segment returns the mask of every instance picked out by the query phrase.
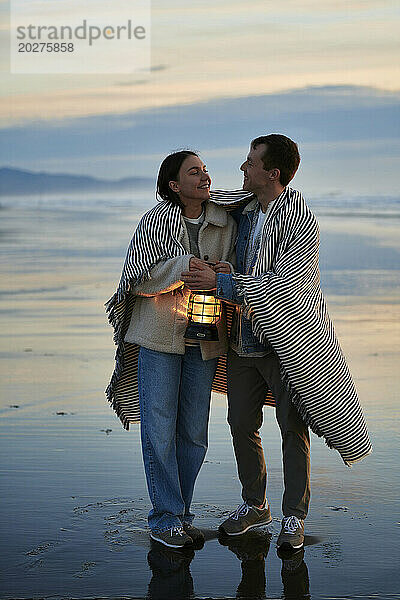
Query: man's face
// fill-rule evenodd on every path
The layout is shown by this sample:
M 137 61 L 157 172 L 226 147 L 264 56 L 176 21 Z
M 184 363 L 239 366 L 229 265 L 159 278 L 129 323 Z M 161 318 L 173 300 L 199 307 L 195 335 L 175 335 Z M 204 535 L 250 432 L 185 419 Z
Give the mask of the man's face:
M 261 156 L 263 156 L 267 148 L 266 144 L 259 144 L 255 149 L 251 148 L 248 154 L 246 161 L 242 164 L 240 168 L 243 172 L 244 176 L 243 183 L 243 190 L 249 191 L 255 193 L 267 187 L 269 183 L 269 175 L 270 171 L 265 171 Z

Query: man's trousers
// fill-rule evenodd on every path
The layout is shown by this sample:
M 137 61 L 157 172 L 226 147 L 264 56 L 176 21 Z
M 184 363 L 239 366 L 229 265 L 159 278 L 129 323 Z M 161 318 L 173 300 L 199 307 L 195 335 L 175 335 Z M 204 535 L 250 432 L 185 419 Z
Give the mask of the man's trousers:
M 293 515 L 301 519 L 306 518 L 310 499 L 310 446 L 308 429 L 289 397 L 288 391 L 281 378 L 279 358 L 273 352 L 263 357 L 240 357 L 233 350 L 229 350 L 227 364 L 228 396 L 228 420 L 231 430 L 239 477 L 242 485 L 242 498 L 250 505 L 261 506 L 265 502 L 267 477 L 264 455 L 259 432 L 263 419 L 263 405 L 268 389 L 272 391 L 276 404 L 276 418 L 281 431 L 282 441 L 284 484 L 284 493 L 282 503 L 283 516 Z

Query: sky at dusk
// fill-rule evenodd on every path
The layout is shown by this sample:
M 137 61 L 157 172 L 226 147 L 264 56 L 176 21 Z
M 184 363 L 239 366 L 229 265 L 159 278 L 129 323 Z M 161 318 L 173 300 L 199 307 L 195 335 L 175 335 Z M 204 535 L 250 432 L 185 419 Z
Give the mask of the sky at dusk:
M 1 83 L 0 108 L 1 165 L 116 177 L 154 174 L 163 155 L 176 147 L 190 146 L 202 151 L 221 179 L 228 168 L 232 172 L 224 178 L 229 185 L 235 182 L 233 170 L 246 152 L 249 140 L 257 135 L 277 131 L 290 135 L 302 146 L 303 174 L 299 173 L 300 181 L 311 189 L 323 184 L 326 191 L 342 190 L 350 186 L 353 193 L 379 190 L 374 171 L 383 174 L 387 194 L 396 193 L 396 165 L 400 151 L 399 124 L 400 71 L 399 67 L 400 5 L 392 0 L 325 0 L 288 0 L 283 3 L 254 0 L 246 3 L 230 0 L 195 2 L 152 0 L 151 67 L 150 73 L 82 75 L 36 75 L 10 74 L 8 60 L 8 2 L 0 2 Z

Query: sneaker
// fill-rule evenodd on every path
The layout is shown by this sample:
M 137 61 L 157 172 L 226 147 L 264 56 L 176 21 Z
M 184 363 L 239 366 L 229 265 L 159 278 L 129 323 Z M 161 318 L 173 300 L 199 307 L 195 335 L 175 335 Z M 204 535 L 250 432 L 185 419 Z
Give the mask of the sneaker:
M 304 541 L 304 521 L 294 516 L 287 516 L 282 519 L 282 526 L 280 534 L 277 541 L 277 546 L 282 550 L 296 550 L 303 547 Z
M 272 520 L 270 509 L 268 504 L 265 508 L 261 509 L 251 506 L 245 502 L 231 513 L 227 519 L 220 525 L 219 530 L 228 535 L 240 535 L 252 528 L 270 524 Z
M 183 525 L 183 529 L 186 534 L 192 539 L 196 547 L 196 549 L 200 549 L 204 545 L 205 539 L 203 532 L 199 529 L 188 523 L 184 523 Z
M 192 545 L 193 541 L 191 537 L 185 532 L 182 526 L 176 526 L 167 530 L 161 531 L 151 531 L 150 536 L 152 539 L 168 547 L 175 548 L 182 548 L 188 545 Z

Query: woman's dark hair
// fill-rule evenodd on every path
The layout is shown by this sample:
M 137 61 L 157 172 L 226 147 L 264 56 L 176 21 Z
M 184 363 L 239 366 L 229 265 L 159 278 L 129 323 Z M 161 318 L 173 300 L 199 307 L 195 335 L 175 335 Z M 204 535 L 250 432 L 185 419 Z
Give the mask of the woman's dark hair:
M 179 195 L 170 188 L 169 183 L 171 181 L 177 181 L 180 168 L 185 159 L 189 156 L 199 156 L 193 151 L 187 150 L 183 150 L 172 153 L 163 160 L 158 173 L 156 193 L 156 197 L 166 201 L 168 201 L 183 208 L 183 204 L 180 200 Z

